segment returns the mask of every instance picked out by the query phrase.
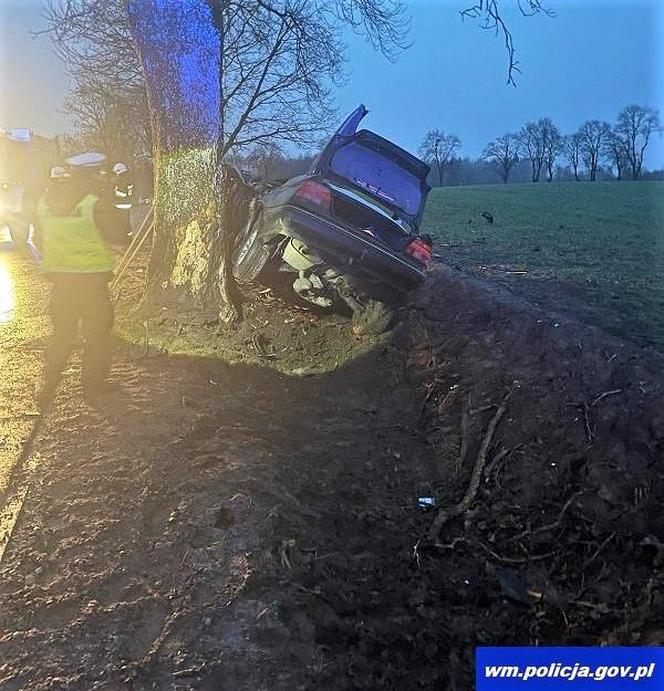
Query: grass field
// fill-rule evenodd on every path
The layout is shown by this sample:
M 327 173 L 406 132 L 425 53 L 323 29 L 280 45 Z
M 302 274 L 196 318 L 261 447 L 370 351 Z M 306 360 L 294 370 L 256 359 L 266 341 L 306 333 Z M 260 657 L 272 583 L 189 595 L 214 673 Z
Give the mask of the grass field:
M 447 262 L 506 283 L 513 289 L 549 309 L 573 314 L 581 320 L 600 326 L 612 333 L 664 350 L 664 182 L 583 182 L 476 186 L 435 189 L 430 193 L 422 230 L 435 236 L 437 249 Z M 494 216 L 493 225 L 481 217 L 483 211 Z

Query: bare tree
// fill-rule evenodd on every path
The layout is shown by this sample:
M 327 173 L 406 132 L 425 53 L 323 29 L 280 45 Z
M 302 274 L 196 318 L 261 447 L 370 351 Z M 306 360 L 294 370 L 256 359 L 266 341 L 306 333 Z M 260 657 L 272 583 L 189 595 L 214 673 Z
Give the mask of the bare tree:
M 460 11 L 462 19 L 470 18 L 478 20 L 482 29 L 494 32 L 496 36 L 501 36 L 508 56 L 508 66 L 507 83 L 516 86 L 515 77 L 516 73 L 520 73 L 519 62 L 516 58 L 516 52 L 512 33 L 503 16 L 502 9 L 505 3 L 500 0 L 479 0 L 472 5 Z M 554 18 L 555 13 L 546 7 L 542 0 L 517 0 L 516 4 L 521 14 L 526 17 L 541 15 Z
M 429 163 L 435 166 L 438 174 L 439 186 L 443 185 L 445 169 L 461 147 L 461 140 L 456 134 L 445 134 L 442 130 L 434 129 L 426 133 L 423 143 L 419 149 L 420 156 Z
M 572 168 L 575 180 L 578 182 L 580 180 L 579 175 L 579 170 L 582 160 L 581 137 L 578 132 L 571 135 L 565 135 L 563 142 L 563 149 L 568 165 Z
M 608 138 L 611 131 L 609 124 L 605 122 L 597 120 L 589 120 L 582 125 L 577 133 L 580 140 L 580 148 L 583 161 L 589 172 L 591 182 L 595 181 L 598 167 Z
M 283 157 L 283 151 L 276 143 L 264 141 L 258 144 L 252 149 L 246 157 L 247 163 L 254 167 L 256 174 L 265 182 L 272 180 L 273 172 L 275 167 Z
M 536 122 L 529 122 L 521 129 L 519 136 L 522 148 L 531 162 L 531 179 L 534 183 L 539 181 L 542 169 L 546 168 L 548 175 L 548 181 L 552 181 L 555 163 L 562 150 L 562 136 L 550 117 L 540 119 Z
M 128 162 L 149 155 L 150 139 L 144 89 L 113 89 L 95 81 L 80 80 L 75 86 L 65 102 L 65 108 L 72 115 L 80 144 L 84 147 L 103 151 L 111 158 Z
M 241 187 L 226 175 L 226 156 L 263 141 L 305 143 L 319 139 L 321 130 L 329 126 L 329 89 L 342 75 L 343 47 L 340 28 L 342 20 L 367 34 L 372 43 L 391 57 L 400 47 L 405 29 L 404 10 L 399 0 L 338 0 L 329 4 L 308 0 L 128 0 L 129 29 L 144 72 L 151 118 L 156 182 L 156 236 L 149 273 L 161 283 L 184 285 L 221 303 L 220 321 L 234 321 L 240 314 L 229 263 L 239 215 L 236 204 L 226 204 L 227 196 Z M 245 203 L 249 203 L 246 195 L 235 195 Z
M 659 118 L 659 111 L 652 108 L 635 105 L 630 105 L 623 109 L 619 114 L 616 126 L 613 131 L 613 135 L 619 139 L 623 151 L 628 163 L 633 181 L 637 180 L 642 172 L 644 154 L 653 134 L 662 131 Z
M 135 89 L 143 87 L 143 77 L 130 32 L 125 0 L 106 0 L 102 2 L 94 0 L 45 0 L 43 12 L 47 27 L 41 33 L 47 33 L 51 38 L 55 51 L 62 60 L 75 83 L 83 77 L 89 82 L 94 79 L 98 83 L 114 89 Z
M 273 4 L 257 0 L 202 0 L 178 3 L 156 2 L 153 10 L 179 18 L 183 36 L 188 19 L 199 20 L 214 7 L 220 10 L 224 28 L 224 152 L 249 146 L 262 139 L 308 145 L 314 143 L 326 129 L 333 110 L 329 94 L 330 86 L 343 79 L 343 54 L 337 29 L 332 22 L 332 10 L 327 7 L 316 14 L 303 3 L 294 6 L 296 11 L 278 9 L 291 6 L 283 0 Z M 46 11 L 49 32 L 57 52 L 66 64 L 75 84 L 85 83 L 79 94 L 90 91 L 90 81 L 94 79 L 97 91 L 111 92 L 145 90 L 145 75 L 135 49 L 127 7 L 136 4 L 125 0 L 48 0 Z M 171 109 L 171 118 L 180 117 L 183 121 L 178 129 L 191 129 L 191 123 L 207 119 L 206 126 L 212 127 L 216 110 L 197 93 L 189 108 Z M 195 38 L 200 61 L 209 65 L 204 79 L 210 80 L 209 70 L 219 61 L 210 33 Z M 183 72 L 183 84 L 174 80 L 170 87 L 177 91 L 192 90 L 201 85 L 200 77 L 205 71 L 205 64 L 190 65 Z M 381 23 L 380 12 L 368 19 L 378 30 L 390 24 L 392 18 L 398 28 L 399 4 L 381 0 L 386 9 Z M 350 0 L 342 3 L 350 22 L 360 22 L 358 2 Z M 180 35 L 174 31 L 170 38 L 180 48 L 183 60 L 187 59 Z M 394 49 L 388 38 L 381 37 L 379 42 Z
M 615 131 L 610 131 L 605 142 L 604 148 L 602 153 L 616 171 L 616 176 L 618 181 L 622 180 L 624 171 L 629 167 L 630 163 L 629 158 L 623 140 Z
M 556 160 L 563 150 L 563 139 L 559 130 L 550 118 L 544 118 L 539 121 L 538 125 L 541 133 L 544 154 L 543 158 L 547 171 L 547 181 L 552 182 Z
M 519 163 L 520 149 L 520 140 L 518 135 L 513 133 L 508 133 L 487 144 L 482 154 L 482 158 L 488 161 L 497 167 L 503 183 L 507 183 L 512 168 Z
M 545 143 L 544 134 L 539 123 L 532 122 L 528 122 L 521 130 L 519 134 L 520 143 L 523 150 L 531 164 L 531 178 L 532 182 L 538 182 L 544 162 L 545 154 Z

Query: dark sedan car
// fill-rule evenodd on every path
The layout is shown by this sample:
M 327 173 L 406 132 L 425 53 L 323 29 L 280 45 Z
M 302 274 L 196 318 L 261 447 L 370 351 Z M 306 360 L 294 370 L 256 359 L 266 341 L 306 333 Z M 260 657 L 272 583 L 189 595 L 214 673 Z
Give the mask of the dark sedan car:
M 430 186 L 426 183 L 429 165 L 391 142 L 368 130 L 356 130 L 368 111 L 361 105 L 348 117 L 317 158 L 307 174 L 292 179 L 261 197 L 262 214 L 239 237 L 233 260 L 236 278 L 242 282 L 254 281 L 269 261 L 280 263 L 280 270 L 294 272 L 293 288 L 298 295 L 315 304 L 328 307 L 333 302 L 335 293 L 354 309 L 368 298 L 390 302 L 421 284 L 425 276 L 425 268 L 431 257 L 431 241 L 417 233 Z

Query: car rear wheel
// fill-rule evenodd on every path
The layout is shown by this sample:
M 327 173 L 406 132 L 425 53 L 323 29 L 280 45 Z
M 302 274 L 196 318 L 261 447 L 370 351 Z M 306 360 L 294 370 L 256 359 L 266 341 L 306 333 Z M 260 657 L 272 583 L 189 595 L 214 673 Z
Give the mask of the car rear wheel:
M 255 281 L 267 263 L 270 257 L 271 251 L 270 247 L 264 244 L 259 237 L 260 218 L 249 228 L 243 234 L 239 241 L 233 254 L 233 274 L 236 280 L 241 283 L 251 283 Z

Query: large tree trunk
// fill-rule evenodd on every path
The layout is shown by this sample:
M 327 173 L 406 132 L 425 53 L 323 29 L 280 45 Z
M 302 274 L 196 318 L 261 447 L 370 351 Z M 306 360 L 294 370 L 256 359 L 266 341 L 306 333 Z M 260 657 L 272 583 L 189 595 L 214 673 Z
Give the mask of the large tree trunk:
M 128 0 L 131 33 L 144 71 L 150 111 L 155 177 L 155 231 L 148 273 L 149 282 L 153 287 L 169 285 L 184 289 L 198 300 L 218 303 L 217 279 L 220 256 L 225 256 L 226 248 L 217 248 L 221 235 L 217 220 L 223 211 L 215 197 L 215 151 L 221 127 L 220 114 L 220 40 L 208 3 L 204 0 Z
M 542 161 L 532 160 L 532 182 L 539 182 L 541 171 L 542 165 Z

